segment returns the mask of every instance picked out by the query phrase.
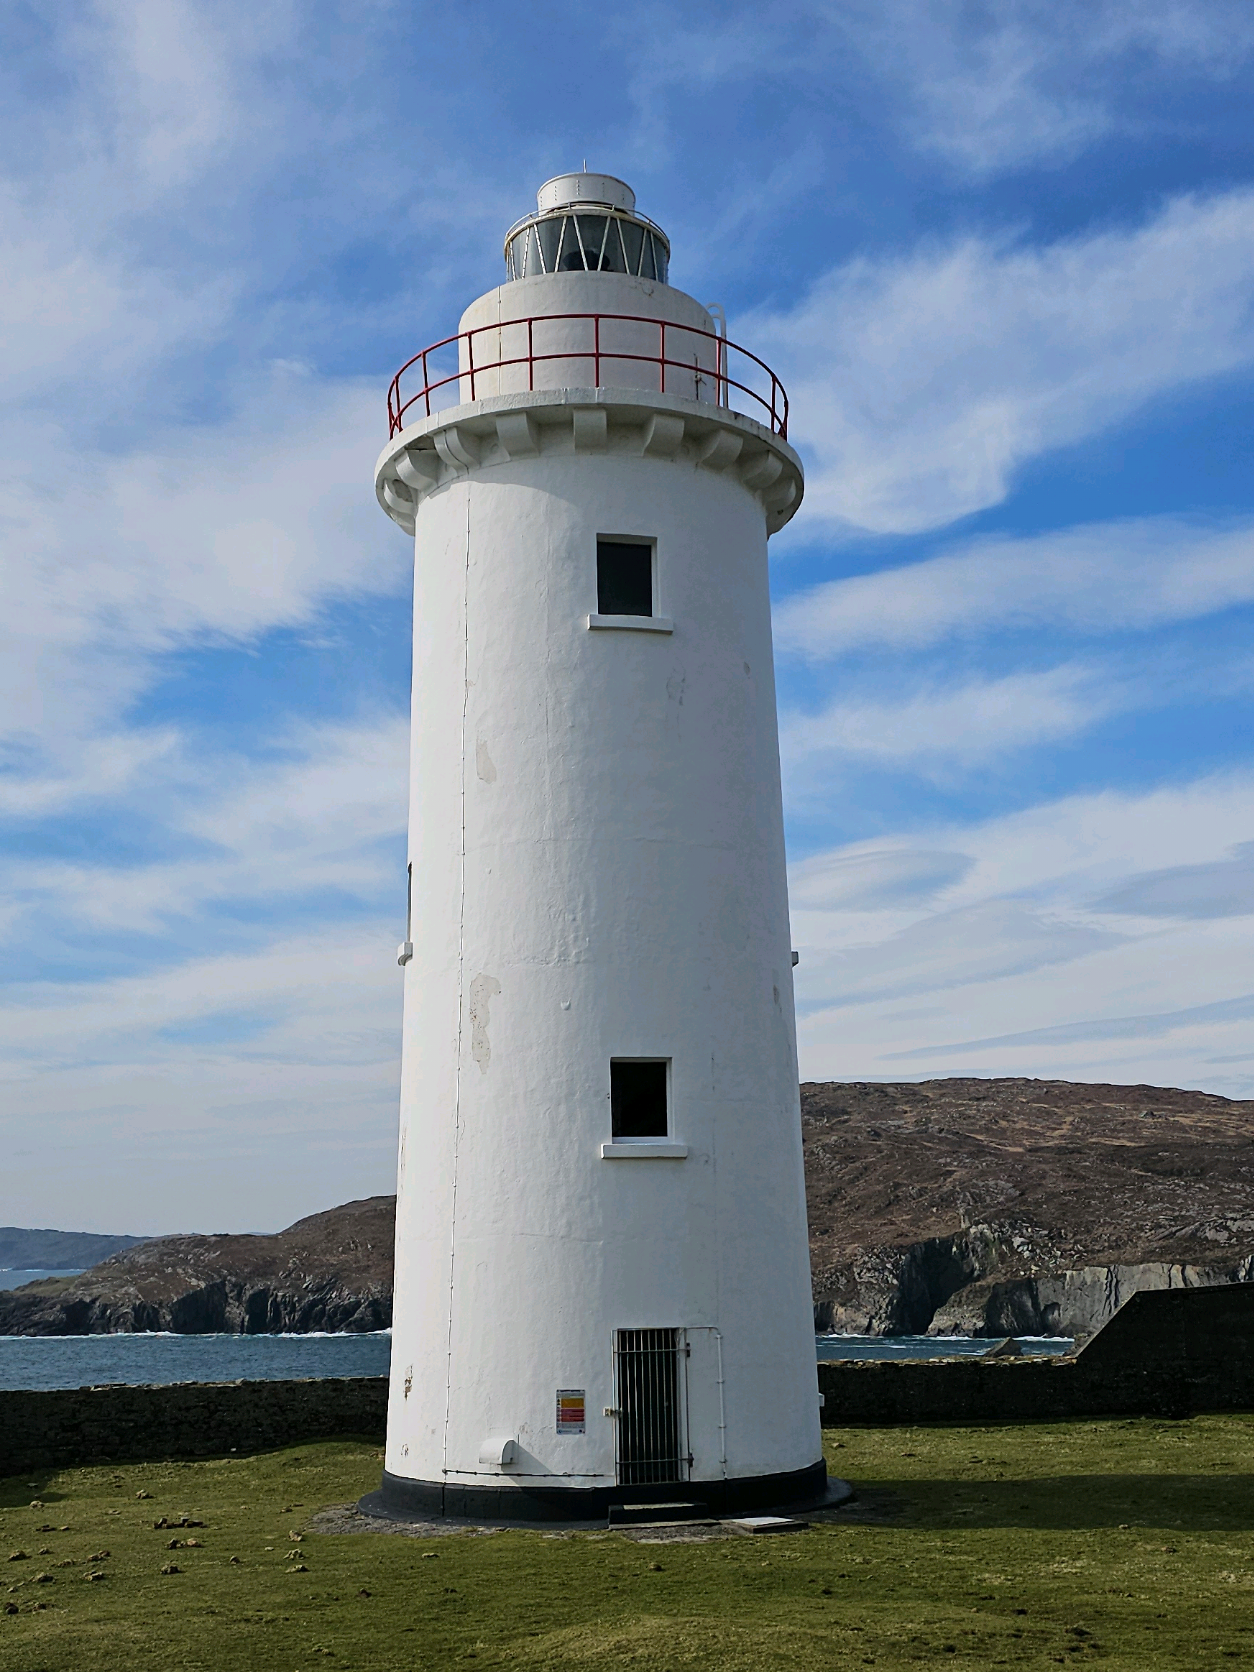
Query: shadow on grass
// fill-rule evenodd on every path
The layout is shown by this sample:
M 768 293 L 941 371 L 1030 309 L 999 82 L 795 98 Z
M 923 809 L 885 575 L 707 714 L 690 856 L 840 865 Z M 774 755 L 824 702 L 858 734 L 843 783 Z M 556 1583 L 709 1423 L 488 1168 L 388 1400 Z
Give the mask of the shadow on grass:
M 0 1479 L 0 1509 L 26 1508 L 35 1500 L 51 1505 L 67 1497 L 66 1492 L 57 1490 L 49 1484 L 56 1476 L 57 1471 L 47 1470 L 32 1470 L 24 1473 Z
M 916 1526 L 943 1528 L 977 1527 L 1057 1530 L 1163 1528 L 1181 1532 L 1232 1532 L 1254 1530 L 1254 1475 L 1216 1474 L 1069 1475 L 1021 1480 L 879 1480 L 854 1483 L 870 1500 L 893 1506 L 895 1517 Z

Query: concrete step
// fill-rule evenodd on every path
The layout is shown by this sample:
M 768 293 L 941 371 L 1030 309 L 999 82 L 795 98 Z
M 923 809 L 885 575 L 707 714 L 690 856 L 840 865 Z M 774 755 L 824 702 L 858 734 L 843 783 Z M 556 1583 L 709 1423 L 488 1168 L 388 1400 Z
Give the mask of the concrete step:
M 669 1502 L 671 1503 L 616 1504 L 609 1506 L 608 1521 L 610 1526 L 701 1520 L 710 1520 L 710 1514 L 707 1506 L 691 1502 Z

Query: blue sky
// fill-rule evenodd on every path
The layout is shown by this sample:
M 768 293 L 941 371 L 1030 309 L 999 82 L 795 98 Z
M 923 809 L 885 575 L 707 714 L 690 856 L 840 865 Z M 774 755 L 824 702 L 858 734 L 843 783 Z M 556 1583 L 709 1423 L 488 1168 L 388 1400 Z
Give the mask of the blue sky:
M 803 511 L 771 544 L 803 1073 L 815 1079 L 1007 1074 L 1184 1085 L 1254 1096 L 1254 647 L 1254 487 L 1248 461 L 1254 402 L 1254 8 L 1221 0 L 852 0 L 591 7 L 126 0 L 53 8 L 14 1 L 0 19 L 3 284 L 0 677 L 0 1221 L 118 1230 L 264 1229 L 393 1182 L 403 904 L 409 552 L 370 492 L 389 375 L 502 276 L 500 238 L 546 177 L 581 164 L 625 176 L 672 239 L 674 283 L 727 309 L 731 332 L 784 376 L 809 480 Z

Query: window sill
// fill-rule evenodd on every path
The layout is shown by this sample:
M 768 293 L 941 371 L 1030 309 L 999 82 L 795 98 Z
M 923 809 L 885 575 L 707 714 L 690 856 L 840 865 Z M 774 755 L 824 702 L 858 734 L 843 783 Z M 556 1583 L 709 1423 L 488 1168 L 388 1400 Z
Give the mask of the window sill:
M 657 1140 L 630 1140 L 602 1143 L 600 1152 L 602 1159 L 685 1159 L 688 1154 L 688 1145 L 675 1142 Z
M 673 621 L 668 618 L 649 616 L 590 614 L 587 621 L 589 630 L 607 629 L 671 634 L 673 630 Z

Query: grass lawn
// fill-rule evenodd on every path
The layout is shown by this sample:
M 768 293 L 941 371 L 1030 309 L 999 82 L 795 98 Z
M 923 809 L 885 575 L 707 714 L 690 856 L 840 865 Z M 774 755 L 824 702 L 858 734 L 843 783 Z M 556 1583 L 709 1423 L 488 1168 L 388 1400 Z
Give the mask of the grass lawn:
M 32 1473 L 0 1483 L 0 1558 L 28 1553 L 0 1569 L 0 1667 L 6 1672 L 303 1672 L 320 1666 L 383 1672 L 467 1663 L 477 1668 L 665 1669 L 900 1668 L 930 1662 L 956 1668 L 1101 1663 L 1110 1669 L 1204 1671 L 1254 1659 L 1254 1416 L 1228 1415 L 1177 1421 L 1134 1420 L 1009 1427 L 847 1430 L 829 1434 L 829 1464 L 859 1488 L 858 1505 L 803 1533 L 655 1545 L 604 1532 L 557 1535 L 532 1530 L 430 1538 L 309 1532 L 309 1517 L 377 1485 L 381 1462 L 375 1444 L 336 1441 L 247 1458 Z M 204 1526 L 153 1528 L 184 1516 Z

